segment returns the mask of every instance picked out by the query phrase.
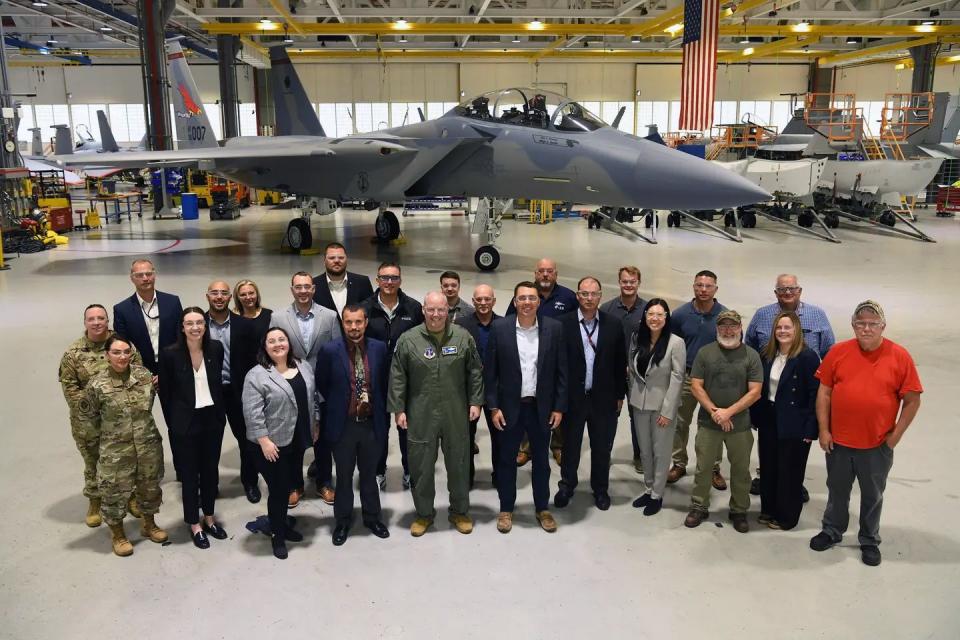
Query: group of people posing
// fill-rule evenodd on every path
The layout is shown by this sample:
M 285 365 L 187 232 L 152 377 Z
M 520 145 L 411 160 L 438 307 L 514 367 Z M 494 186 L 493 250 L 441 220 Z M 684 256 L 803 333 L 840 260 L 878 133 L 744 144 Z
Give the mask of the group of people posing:
M 287 558 L 287 543 L 303 540 L 288 512 L 304 498 L 304 452 L 312 447 L 315 459 L 307 471 L 320 498 L 334 507 L 333 545 L 345 544 L 354 520 L 354 473 L 358 475 L 362 524 L 380 539 L 390 537 L 381 513 L 391 421 L 397 426 L 404 488 L 411 492 L 416 513 L 410 533 L 422 537 L 435 522 L 435 465 L 442 450 L 449 494 L 448 522 L 460 533 L 471 533 L 470 491 L 474 484 L 477 426 L 482 414 L 490 434 L 492 481 L 499 495 L 498 532 L 512 530 L 518 469 L 532 460 L 532 490 L 536 520 L 546 533 L 558 530 L 550 508 L 550 451 L 561 470 L 553 507 L 563 509 L 575 498 L 584 432 L 590 436 L 590 488 L 596 508 L 609 510 L 610 459 L 620 414 L 627 404 L 636 470 L 643 474 L 643 491 L 632 504 L 648 517 L 661 512 L 666 487 L 686 475 L 690 426 L 697 409 L 696 468 L 685 526 L 695 528 L 708 518 L 712 490 L 728 490 L 719 465 L 725 447 L 729 463 L 729 518 L 735 531 L 747 533 L 751 486 L 750 461 L 756 430 L 759 456 L 760 524 L 782 531 L 796 526 L 807 494 L 803 484 L 810 444 L 816 440 L 826 454 L 828 499 L 820 531 L 809 546 L 820 552 L 839 542 L 847 527 L 849 498 L 855 478 L 861 490 L 859 542 L 864 563 L 880 564 L 879 523 L 883 492 L 894 449 L 918 411 L 922 386 L 907 350 L 883 337 L 885 319 L 882 307 L 870 299 L 855 306 L 851 321 L 855 339 L 837 344 L 825 311 L 801 300 L 802 290 L 795 275 L 777 276 L 774 303 L 758 310 L 744 332 L 741 315 L 717 301 L 718 275 L 705 269 L 694 276 L 692 300 L 673 310 L 664 298 L 640 299 L 641 273 L 631 265 L 618 270 L 619 293 L 604 303 L 601 282 L 594 276 L 581 277 L 575 291 L 559 284 L 556 262 L 540 259 L 531 280 L 517 283 L 504 318 L 497 315 L 494 288 L 479 284 L 469 303 L 460 298 L 460 276 L 448 270 L 421 304 L 402 292 L 401 266 L 387 261 L 377 268 L 375 291 L 368 277 L 348 271 L 345 247 L 333 242 L 324 249 L 324 274 L 295 273 L 291 279 L 292 305 L 274 312 L 263 307 L 256 283 L 213 281 L 207 288 L 207 308 L 182 307 L 178 297 L 155 290 L 157 271 L 151 260 L 134 260 L 130 275 L 136 293 L 113 307 L 114 331 L 103 305 L 90 305 L 84 312 L 85 333 L 62 357 L 59 377 L 69 406 L 73 435 L 83 458 L 88 526 L 109 525 L 115 554 L 126 557 L 134 551 L 122 525 L 127 511 L 141 520 L 141 535 L 157 543 L 168 539 L 155 520 L 162 499 L 163 443 L 151 413 L 155 396 L 159 396 L 191 539 L 202 550 L 228 535 L 215 514 L 222 438 L 227 422 L 238 443 L 243 490 L 250 503 L 260 502 L 259 476 L 266 481 L 268 518 L 274 556 Z

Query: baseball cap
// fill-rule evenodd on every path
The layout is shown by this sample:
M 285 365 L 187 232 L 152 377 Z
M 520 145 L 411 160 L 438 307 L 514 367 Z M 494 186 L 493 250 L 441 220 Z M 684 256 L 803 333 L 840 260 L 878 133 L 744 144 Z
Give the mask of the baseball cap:
M 725 321 L 731 321 L 738 325 L 742 324 L 742 319 L 739 313 L 734 310 L 727 309 L 718 314 L 716 324 L 720 325 L 719 324 Z
M 881 321 L 885 322 L 885 315 L 881 306 L 878 302 L 868 299 L 858 304 L 855 309 L 853 316 L 856 317 L 861 311 L 866 310 L 872 312 L 879 317 Z

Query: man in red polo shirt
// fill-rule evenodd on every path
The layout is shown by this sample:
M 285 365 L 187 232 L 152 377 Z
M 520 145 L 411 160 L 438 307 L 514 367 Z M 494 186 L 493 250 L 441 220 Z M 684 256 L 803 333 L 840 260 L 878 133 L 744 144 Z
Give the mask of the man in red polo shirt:
M 822 531 L 811 539 L 810 546 L 814 551 L 824 551 L 839 542 L 848 525 L 850 496 L 854 479 L 858 482 L 861 494 L 859 540 L 862 561 L 871 567 L 881 563 L 879 525 L 885 484 L 893 462 L 893 451 L 918 412 L 922 387 L 911 356 L 904 348 L 882 336 L 885 326 L 884 312 L 878 303 L 868 300 L 857 305 L 852 318 L 855 339 L 839 343 L 828 352 L 816 374 L 821 383 L 816 402 L 820 445 L 826 454 L 828 499 L 822 522 Z

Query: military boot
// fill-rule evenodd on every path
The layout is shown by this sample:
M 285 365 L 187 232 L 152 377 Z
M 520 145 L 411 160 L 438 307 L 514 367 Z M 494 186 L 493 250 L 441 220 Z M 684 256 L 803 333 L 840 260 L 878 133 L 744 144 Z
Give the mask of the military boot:
M 116 556 L 124 557 L 132 555 L 134 550 L 132 545 L 126 537 L 122 523 L 109 525 L 112 539 L 112 549 Z
M 88 527 L 95 528 L 100 526 L 102 522 L 100 511 L 101 502 L 99 498 L 90 498 L 89 501 L 88 510 L 85 518 L 85 522 Z
M 142 519 L 141 533 L 144 537 L 148 537 L 152 541 L 156 543 L 162 543 L 168 541 L 168 535 L 165 530 L 162 529 L 156 525 L 153 515 L 144 515 Z
M 139 508 L 135 496 L 130 496 L 127 503 L 127 508 L 129 512 L 133 517 L 137 518 L 141 518 L 143 515 Z

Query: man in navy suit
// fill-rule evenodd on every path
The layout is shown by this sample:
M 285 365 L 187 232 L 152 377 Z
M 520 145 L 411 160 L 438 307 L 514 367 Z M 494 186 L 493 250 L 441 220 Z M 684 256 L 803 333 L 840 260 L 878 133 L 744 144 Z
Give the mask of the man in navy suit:
M 133 295 L 114 305 L 114 332 L 130 340 L 142 357 L 144 366 L 152 372 L 156 383 L 158 371 L 158 356 L 160 349 L 176 341 L 182 306 L 178 296 L 155 290 L 156 269 L 152 262 L 146 259 L 137 259 L 131 265 L 130 278 L 136 290 Z
M 576 311 L 560 317 L 567 354 L 569 378 L 568 413 L 564 422 L 565 436 L 561 466 L 561 478 L 554 502 L 558 509 L 568 505 L 578 482 L 577 473 L 580 461 L 584 427 L 589 430 L 591 457 L 590 482 L 597 508 L 604 511 L 610 508 L 609 485 L 610 460 L 618 419 L 627 389 L 627 357 L 622 323 L 616 318 L 598 310 L 601 296 L 601 283 L 594 277 L 588 276 L 581 279 L 577 288 L 579 307 Z
M 376 477 L 376 468 L 388 429 L 386 403 L 388 373 L 386 347 L 381 341 L 365 338 L 367 323 L 366 309 L 361 305 L 354 304 L 345 306 L 342 315 L 344 337 L 326 343 L 321 349 L 316 368 L 316 389 L 326 399 L 326 422 L 324 435 L 332 447 L 336 468 L 336 487 L 334 504 L 335 526 L 332 543 L 338 547 L 345 542 L 349 532 L 354 506 L 353 477 L 355 467 L 359 468 L 359 486 L 363 525 L 380 538 L 388 538 L 389 532 L 381 520 L 381 508 Z
M 516 457 L 524 435 L 528 436 L 533 460 L 532 484 L 536 514 L 541 527 L 548 532 L 555 532 L 558 525 L 549 511 L 549 448 L 551 431 L 560 426 L 568 402 L 566 351 L 563 344 L 561 323 L 553 318 L 537 316 L 540 300 L 536 284 L 524 281 L 518 284 L 514 291 L 514 304 L 517 312 L 495 321 L 489 336 L 484 363 L 486 398 L 494 427 L 500 431 L 500 452 L 496 464 L 497 486 L 500 503 L 497 527 L 502 534 L 512 530 L 512 517 L 516 499 Z
M 319 305 L 334 311 L 339 315 L 346 305 L 354 304 L 362 302 L 373 295 L 373 288 L 368 276 L 347 271 L 347 256 L 343 244 L 332 242 L 325 247 L 324 254 L 325 273 L 313 277 L 315 288 L 313 299 Z

